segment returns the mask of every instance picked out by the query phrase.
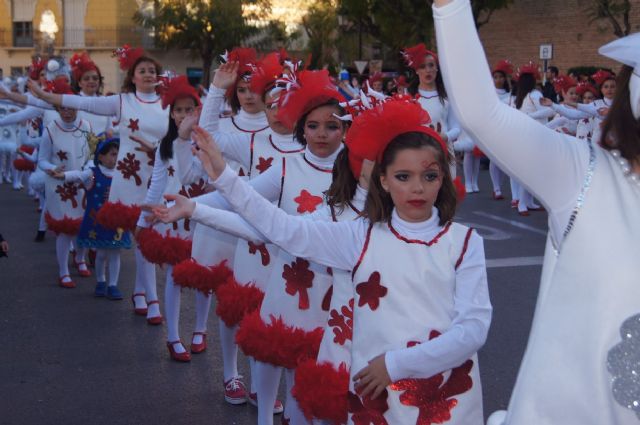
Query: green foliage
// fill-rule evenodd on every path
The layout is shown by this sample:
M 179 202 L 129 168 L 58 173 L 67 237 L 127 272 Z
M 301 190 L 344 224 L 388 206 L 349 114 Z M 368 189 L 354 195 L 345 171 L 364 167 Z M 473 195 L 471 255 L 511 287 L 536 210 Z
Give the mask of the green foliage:
M 631 30 L 630 17 L 631 4 L 629 0 L 592 0 L 586 11 L 591 23 L 599 21 L 608 21 L 612 28 L 614 34 L 618 37 L 623 37 L 630 34 Z
M 317 69 L 327 65 L 331 67 L 335 67 L 335 61 L 334 54 L 335 52 L 338 23 L 336 9 L 331 0 L 317 0 L 309 9 L 302 21 L 305 31 L 309 37 L 308 46 L 311 56 L 311 60 L 310 67 Z

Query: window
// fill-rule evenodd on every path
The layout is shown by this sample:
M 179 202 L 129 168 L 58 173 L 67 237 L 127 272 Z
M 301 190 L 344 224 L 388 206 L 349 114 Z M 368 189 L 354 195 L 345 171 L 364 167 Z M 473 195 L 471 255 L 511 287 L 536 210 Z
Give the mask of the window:
M 13 22 L 13 43 L 14 47 L 34 47 L 33 34 L 33 29 L 32 22 Z

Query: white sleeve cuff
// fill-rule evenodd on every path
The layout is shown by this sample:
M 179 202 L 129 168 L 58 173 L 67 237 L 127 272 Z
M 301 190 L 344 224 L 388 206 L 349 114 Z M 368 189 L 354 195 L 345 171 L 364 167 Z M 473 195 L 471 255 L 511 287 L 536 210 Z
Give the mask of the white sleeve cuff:
M 395 382 L 403 378 L 400 374 L 397 362 L 397 355 L 396 351 L 389 351 L 385 353 L 385 363 L 387 371 L 392 382 Z

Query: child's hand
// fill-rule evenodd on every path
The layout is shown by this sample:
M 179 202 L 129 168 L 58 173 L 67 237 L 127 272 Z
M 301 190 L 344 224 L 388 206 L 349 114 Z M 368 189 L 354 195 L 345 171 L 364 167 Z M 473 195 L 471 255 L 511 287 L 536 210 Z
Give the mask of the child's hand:
M 180 195 L 172 195 L 168 194 L 163 197 L 168 201 L 174 201 L 174 205 L 169 208 L 169 207 L 162 205 L 153 207 L 152 211 L 155 217 L 164 223 L 170 223 L 185 218 L 190 218 L 195 208 L 196 203 L 187 197 Z
M 368 366 L 359 371 L 353 378 L 356 392 L 362 397 L 364 397 L 371 393 L 370 399 L 375 399 L 383 392 L 386 387 L 392 383 L 387 370 L 385 362 L 385 355 L 381 354 L 370 361 Z
M 142 138 L 136 136 L 130 135 L 130 139 L 139 144 L 140 146 L 141 147 L 136 147 L 135 150 L 147 153 L 151 152 L 155 149 L 151 143 Z
M 198 122 L 200 115 L 200 111 L 199 107 L 197 110 L 190 114 L 185 117 L 182 121 L 178 129 L 178 136 L 183 140 L 189 140 L 191 137 L 191 133 L 194 127 Z
M 65 180 L 65 175 L 63 169 L 64 169 L 63 165 L 51 170 L 46 170 L 46 173 L 51 177 L 55 179 L 61 180 Z
M 239 66 L 238 62 L 231 61 L 221 65 L 216 71 L 212 83 L 214 87 L 222 89 L 227 89 L 235 83 L 237 76 Z
M 226 164 L 220 151 L 217 145 L 210 134 L 197 125 L 192 132 L 192 138 L 198 148 L 193 152 L 200 160 L 208 175 L 212 180 L 216 180 L 226 167 Z

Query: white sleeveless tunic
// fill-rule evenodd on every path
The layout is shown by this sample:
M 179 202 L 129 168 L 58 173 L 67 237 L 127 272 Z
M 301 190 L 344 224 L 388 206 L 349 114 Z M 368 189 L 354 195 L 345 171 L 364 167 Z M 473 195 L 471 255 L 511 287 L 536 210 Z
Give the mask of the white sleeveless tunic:
M 167 132 L 169 120 L 169 108 L 162 109 L 160 98 L 152 102 L 143 101 L 137 97 L 135 93 L 122 93 L 120 97 L 121 103 L 121 117 L 119 122 L 120 144 L 116 167 L 109 196 L 109 202 L 121 202 L 126 205 L 140 205 L 144 201 L 153 167 L 155 152 L 146 153 L 135 149 L 141 146 L 130 139 L 131 135 L 139 137 L 153 144 L 154 148 L 158 145 L 159 141 Z
M 640 230 L 640 185 L 624 175 L 616 157 L 600 148 L 594 141 L 591 162 L 583 192 L 557 256 L 548 240 L 538 301 L 527 348 L 509 406 L 506 425 L 553 425 L 557 424 L 606 425 L 636 424 L 640 422 L 640 405 L 632 406 L 640 398 L 637 374 L 640 332 L 640 286 L 637 273 L 628 272 L 638 269 Z
M 64 166 L 64 171 L 81 170 L 88 160 L 90 155 L 87 136 L 91 131 L 90 125 L 81 119 L 77 121 L 78 125 L 66 130 L 55 119 L 45 129 L 50 138 L 52 157 L 48 160 L 57 167 Z M 55 179 L 46 174 L 45 181 L 45 210 L 53 220 L 74 219 L 81 219 L 84 213 L 85 193 L 83 188 L 78 184 Z M 49 143 L 47 140 L 42 143 Z
M 371 226 L 359 262 L 353 272 L 353 284 L 355 289 L 351 378 L 374 358 L 389 351 L 405 348 L 427 341 L 448 330 L 454 317 L 454 297 L 456 289 L 456 268 L 463 258 L 467 240 L 471 230 L 459 224 L 447 224 L 435 238 L 429 242 L 404 239 L 389 223 L 379 223 Z M 372 401 L 363 400 L 355 394 L 353 381 L 350 382 L 349 407 L 349 423 L 354 423 L 353 414 L 365 411 L 374 416 L 382 414 L 389 425 L 438 423 L 472 425 L 483 424 L 481 389 L 477 359 L 475 355 L 461 366 L 426 379 L 404 379 L 391 384 L 380 397 Z

